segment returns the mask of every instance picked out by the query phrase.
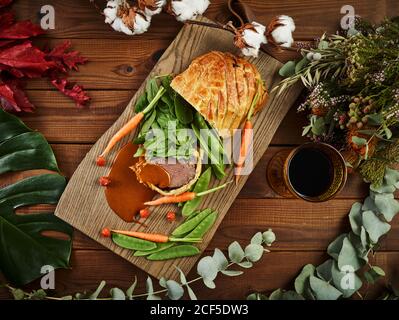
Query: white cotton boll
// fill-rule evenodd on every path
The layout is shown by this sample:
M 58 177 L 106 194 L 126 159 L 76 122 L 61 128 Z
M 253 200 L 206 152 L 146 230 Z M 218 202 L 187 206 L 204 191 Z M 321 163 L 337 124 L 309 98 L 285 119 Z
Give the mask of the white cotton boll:
M 128 35 L 133 35 L 133 33 L 123 22 L 121 18 L 117 17 L 111 25 L 114 30 L 120 32 L 122 32 Z
M 103 11 L 103 12 L 105 16 L 105 23 L 109 24 L 113 23 L 117 16 L 118 7 L 119 5 L 119 1 L 108 1 L 106 7 Z
M 179 1 L 172 1 L 171 3 L 172 9 L 176 16 L 177 20 L 182 22 L 188 20 L 194 19 L 197 15 L 200 15 L 204 13 L 208 7 L 210 3 L 209 0 L 181 0 Z
M 279 15 L 279 22 L 283 24 L 288 27 L 291 31 L 292 32 L 294 32 L 296 27 L 293 19 L 289 16 L 285 15 L 281 15 L 280 17 Z
M 295 25 L 294 21 L 291 17 L 284 15 L 282 15 L 277 17 L 277 23 L 283 25 L 275 27 L 273 31 L 272 29 L 271 35 L 276 43 L 284 47 L 291 47 L 294 41 L 292 34 L 293 31 L 295 31 Z
M 252 22 L 252 26 L 256 29 L 255 30 L 248 28 L 244 29 L 242 36 L 247 46 L 242 49 L 242 53 L 247 56 L 257 57 L 261 45 L 267 43 L 266 37 L 265 35 L 266 27 L 256 22 Z
M 271 34 L 274 40 L 277 44 L 279 44 L 284 47 L 291 47 L 291 46 L 294 41 L 293 36 L 292 38 L 292 33 L 289 27 L 285 26 L 280 26 L 274 29 Z
M 145 17 L 139 14 L 136 14 L 134 25 L 134 30 L 132 34 L 141 34 L 147 31 L 151 23 L 151 18 L 147 16 L 148 17 Z

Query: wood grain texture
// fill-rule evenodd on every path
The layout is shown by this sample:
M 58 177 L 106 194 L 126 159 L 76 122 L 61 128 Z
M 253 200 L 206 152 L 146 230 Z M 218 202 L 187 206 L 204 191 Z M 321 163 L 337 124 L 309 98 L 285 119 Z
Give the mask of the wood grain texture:
M 96 166 L 94 160 L 117 130 L 132 117 L 137 94 L 132 99 L 124 112 L 111 128 L 103 135 L 86 156 L 72 177 L 57 207 L 55 214 L 73 226 L 155 277 L 163 277 L 176 278 L 178 274 L 173 266 L 178 265 L 186 274 L 191 268 L 199 257 L 182 258 L 177 260 L 154 262 L 150 262 L 143 258 L 133 256 L 132 252 L 116 246 L 108 239 L 101 238 L 99 232 L 103 227 L 108 226 L 118 229 L 140 229 L 138 225 L 129 225 L 117 217 L 107 205 L 103 190 L 97 183 L 97 178 L 106 174 L 105 170 Z M 216 31 L 199 26 L 185 26 L 158 62 L 150 76 L 171 73 L 178 73 L 186 69 L 194 58 L 212 50 L 217 50 L 237 52 L 232 43 L 232 35 L 220 30 Z M 298 84 L 279 96 L 271 94 L 268 102 L 264 109 L 255 119 L 254 132 L 254 164 L 260 159 L 265 151 L 284 116 L 303 88 Z M 201 250 L 205 249 L 234 200 L 245 183 L 246 177 L 243 177 L 238 185 L 231 184 L 220 192 L 210 195 L 203 200 L 202 206 L 211 208 L 218 211 L 218 218 L 213 228 L 209 231 L 199 246 Z M 270 90 L 280 79 L 275 76 L 282 63 L 266 55 L 262 54 L 259 59 L 253 60 Z M 149 226 L 147 231 L 168 234 L 176 227 L 176 223 L 165 223 L 165 213 L 171 210 L 176 210 L 175 206 L 163 206 L 155 209 L 147 222 Z M 111 164 L 119 148 L 115 148 L 109 156 L 108 162 Z M 131 140 L 134 133 L 120 141 L 119 147 Z M 233 170 L 229 168 L 225 181 L 232 180 Z M 222 182 L 212 181 L 212 187 Z M 144 83 L 139 92 L 144 89 Z
M 333 33 L 339 28 L 339 22 L 342 17 L 340 10 L 342 6 L 350 4 L 355 8 L 355 13 L 373 21 L 378 22 L 386 16 L 393 16 L 399 13 L 399 2 L 395 0 L 380 0 L 376 1 L 364 0 L 353 0 L 349 2 L 345 0 L 315 0 L 311 1 L 295 0 L 246 0 L 245 2 L 254 10 L 258 22 L 267 25 L 274 16 L 284 14 L 291 16 L 295 19 L 297 28 L 294 34 L 295 39 L 313 39 L 325 32 Z M 106 39 L 126 39 L 130 37 L 120 33 L 114 32 L 109 26 L 104 23 L 104 19 L 87 0 L 73 1 L 54 0 L 50 2 L 54 6 L 56 13 L 56 29 L 49 32 L 48 36 L 55 38 L 83 38 Z M 163 13 L 153 18 L 149 33 L 129 38 L 140 40 L 157 39 L 173 39 L 174 35 L 179 31 L 182 25 L 173 18 Z M 45 0 L 30 0 L 28 1 L 16 1 L 14 7 L 21 18 L 39 21 L 39 12 L 42 5 L 49 3 Z M 209 18 L 216 21 L 227 22 L 230 18 L 225 0 L 213 0 L 205 15 Z M 99 5 L 105 6 L 106 0 L 96 0 Z

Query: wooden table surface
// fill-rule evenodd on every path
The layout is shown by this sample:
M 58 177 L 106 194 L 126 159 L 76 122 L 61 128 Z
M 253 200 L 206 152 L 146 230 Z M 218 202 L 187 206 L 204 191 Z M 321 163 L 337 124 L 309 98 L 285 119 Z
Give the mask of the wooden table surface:
M 38 41 L 53 44 L 70 39 L 74 47 L 89 59 L 89 63 L 81 67 L 79 73 L 73 73 L 71 78 L 84 85 L 93 99 L 90 107 L 79 109 L 69 100 L 56 91 L 44 80 L 29 81 L 27 93 L 38 109 L 34 114 L 21 117 L 31 127 L 43 133 L 52 145 L 63 173 L 69 178 L 91 146 L 116 120 L 164 50 L 171 42 L 181 28 L 181 24 L 165 14 L 155 17 L 149 32 L 141 36 L 130 37 L 114 32 L 104 23 L 103 19 L 87 0 L 28 0 L 17 0 L 14 7 L 18 17 L 38 22 L 40 7 L 46 4 L 53 4 L 56 15 L 56 28 Z M 320 264 L 326 257 L 326 247 L 339 234 L 349 229 L 347 217 L 348 211 L 354 201 L 367 195 L 367 187 L 357 175 L 351 175 L 345 188 L 334 200 L 319 204 L 308 203 L 297 199 L 284 199 L 272 192 L 265 175 L 268 161 L 278 151 L 304 142 L 300 130 L 306 120 L 296 114 L 294 105 L 276 133 L 270 146 L 222 223 L 209 247 L 208 253 L 216 247 L 224 249 L 235 239 L 245 244 L 255 232 L 273 228 L 279 241 L 272 247 L 272 253 L 267 255 L 251 269 L 245 271 L 244 275 L 234 278 L 220 276 L 216 281 L 216 289 L 211 290 L 198 283 L 192 287 L 200 299 L 244 299 L 249 292 L 258 291 L 269 292 L 277 287 L 291 288 L 293 280 L 303 265 L 308 263 Z M 56 287 L 55 294 L 60 295 L 94 289 L 101 280 L 106 280 L 109 286 L 128 287 L 136 274 L 139 281 L 139 290 L 144 291 L 145 273 L 77 231 L 74 235 L 71 270 L 60 270 L 56 272 Z M 325 32 L 335 32 L 341 19 L 340 8 L 349 1 L 314 0 L 310 1 L 296 0 L 248 0 L 248 4 L 254 9 L 260 23 L 267 24 L 276 14 L 286 14 L 294 17 L 297 27 L 294 36 L 296 40 L 311 40 Z M 392 222 L 392 229 L 382 242 L 381 249 L 375 257 L 375 263 L 383 267 L 389 276 L 398 279 L 399 251 L 399 219 Z M 397 0 L 352 0 L 357 14 L 377 22 L 385 16 L 399 15 L 399 4 Z M 208 18 L 224 22 L 229 20 L 225 0 L 211 0 L 212 4 L 205 14 Z M 0 291 L 0 298 L 9 297 L 5 291 Z M 187 278 L 195 277 L 194 269 Z M 38 287 L 37 281 L 32 287 Z

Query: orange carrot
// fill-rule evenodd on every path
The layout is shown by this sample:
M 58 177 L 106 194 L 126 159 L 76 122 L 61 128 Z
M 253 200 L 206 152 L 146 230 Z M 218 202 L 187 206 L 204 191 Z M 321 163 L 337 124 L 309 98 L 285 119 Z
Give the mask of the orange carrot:
M 105 165 L 105 157 L 108 153 L 115 145 L 118 142 L 137 127 L 144 117 L 144 112 L 139 112 L 141 113 L 138 113 L 128 122 L 112 137 L 105 149 L 102 153 L 97 159 L 97 164 L 102 166 Z
M 222 189 L 232 182 L 233 181 L 231 181 L 224 184 L 208 190 L 199 193 L 191 192 L 185 192 L 181 194 L 161 197 L 155 200 L 143 203 L 146 205 L 153 206 L 164 204 L 175 203 L 179 203 L 189 201 L 194 199 L 194 198 L 203 196 L 216 191 Z
M 177 195 L 173 195 L 161 197 L 155 200 L 143 203 L 146 205 L 153 206 L 164 204 L 173 203 L 187 202 L 186 201 L 192 200 L 196 197 L 196 193 L 192 192 L 184 192 L 184 193 Z
M 115 230 L 111 230 L 111 232 L 120 234 L 145 240 L 154 242 L 159 243 L 164 243 L 169 241 L 169 237 L 165 235 L 159 234 L 155 234 L 140 232 L 131 231 Z
M 245 162 L 251 141 L 252 134 L 253 130 L 252 122 L 250 120 L 246 120 L 242 133 L 240 151 L 239 158 L 236 165 L 235 174 L 235 180 L 236 184 L 237 184 L 243 167 Z

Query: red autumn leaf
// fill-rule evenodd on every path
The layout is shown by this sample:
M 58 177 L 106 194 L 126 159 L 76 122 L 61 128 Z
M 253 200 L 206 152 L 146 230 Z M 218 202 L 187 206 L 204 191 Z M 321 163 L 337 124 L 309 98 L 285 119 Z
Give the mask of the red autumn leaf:
M 10 4 L 13 0 L 0 0 L 0 8 L 3 7 L 4 7 Z
M 32 45 L 30 41 L 25 42 L 0 51 L 0 64 L 7 66 L 11 68 L 16 68 L 20 70 L 23 74 L 30 78 L 36 77 L 40 77 L 44 72 L 51 68 L 54 64 L 53 62 L 45 60 L 45 54 L 40 50 Z
M 82 57 L 78 51 L 68 51 L 71 46 L 71 41 L 66 41 L 53 48 L 46 56 L 47 60 L 54 61 L 57 66 L 58 71 L 65 73 L 69 70 L 73 69 L 78 71 L 78 64 L 83 64 L 88 61 L 86 58 Z
M 83 89 L 83 87 L 76 84 L 72 84 L 65 79 L 53 79 L 51 82 L 57 89 L 65 95 L 73 99 L 78 107 L 81 107 L 87 104 L 90 100 L 90 98 Z
M 9 112 L 33 112 L 34 107 L 27 97 L 25 93 L 19 85 L 14 81 L 10 81 L 8 82 L 0 82 L 0 103 L 3 109 Z
M 42 34 L 45 32 L 38 26 L 29 21 L 22 21 L 13 24 L 7 27 L 2 27 L 0 31 L 0 39 L 25 39 Z

